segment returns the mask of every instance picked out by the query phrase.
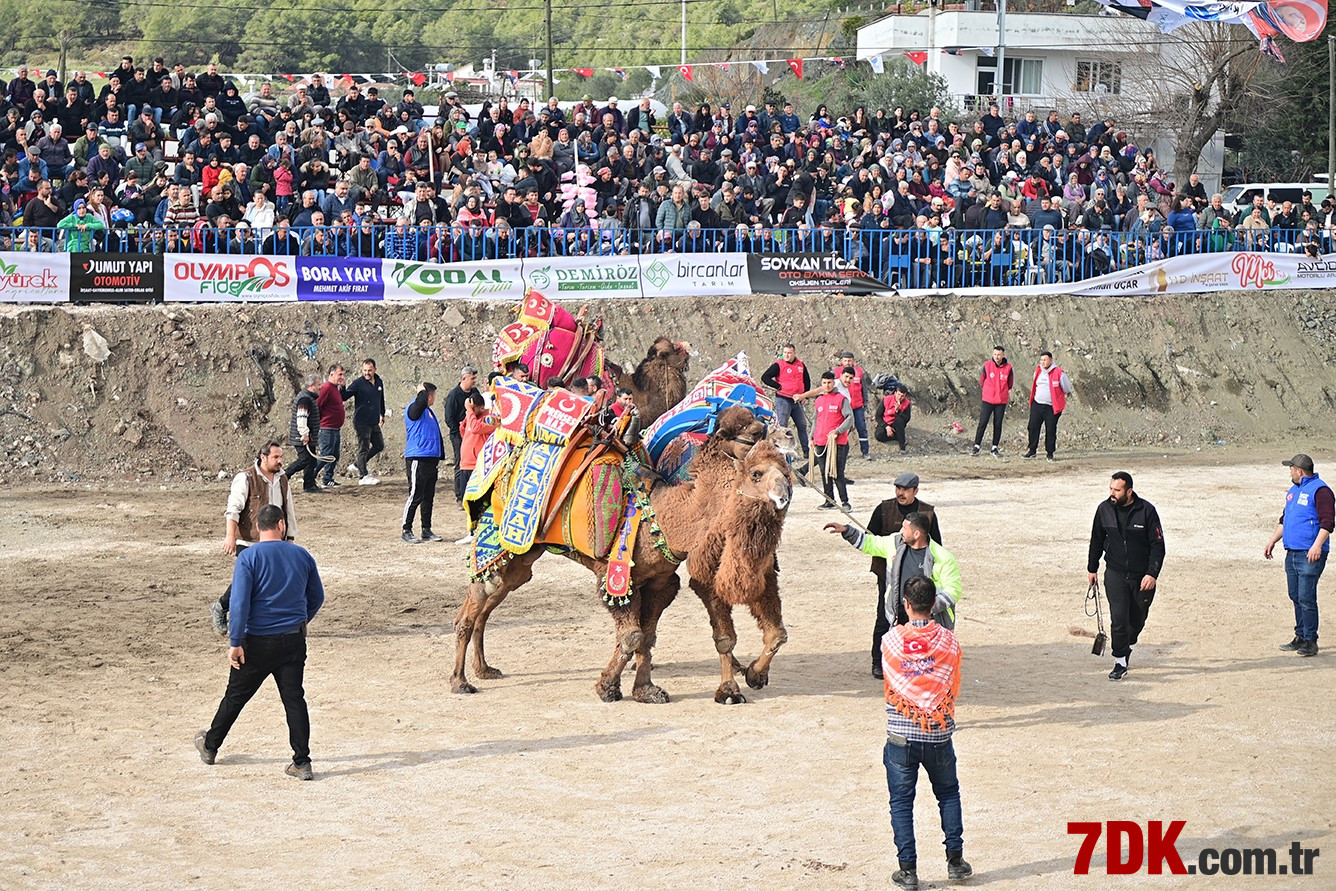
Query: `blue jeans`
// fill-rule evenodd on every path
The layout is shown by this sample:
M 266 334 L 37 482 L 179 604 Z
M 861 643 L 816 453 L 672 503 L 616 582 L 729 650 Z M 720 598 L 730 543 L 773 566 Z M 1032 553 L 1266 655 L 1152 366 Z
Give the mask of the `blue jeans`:
M 800 446 L 805 457 L 809 456 L 809 447 L 807 423 L 802 405 L 791 398 L 777 395 L 775 399 L 776 425 L 780 427 L 788 427 L 790 418 L 794 421 Z
M 328 485 L 334 478 L 337 461 L 340 455 L 341 439 L 341 429 L 328 429 L 322 428 L 319 432 L 319 453 L 321 457 L 334 457 L 334 461 L 323 464 L 322 474 L 324 484 Z
M 912 741 L 902 747 L 888 740 L 884 748 L 883 761 L 887 774 L 893 835 L 900 863 L 916 864 L 917 856 L 913 822 L 913 812 L 919 765 L 927 772 L 938 804 L 948 857 L 963 852 L 963 823 L 955 754 L 952 741 L 933 743 Z
M 870 452 L 870 447 L 866 414 L 867 406 L 862 406 L 852 410 L 855 427 L 858 437 L 861 452 L 864 457 L 868 456 Z
M 1295 607 L 1295 635 L 1303 640 L 1316 642 L 1318 638 L 1317 586 L 1327 560 L 1326 552 L 1316 563 L 1309 563 L 1306 550 L 1287 550 L 1285 560 L 1289 596 Z

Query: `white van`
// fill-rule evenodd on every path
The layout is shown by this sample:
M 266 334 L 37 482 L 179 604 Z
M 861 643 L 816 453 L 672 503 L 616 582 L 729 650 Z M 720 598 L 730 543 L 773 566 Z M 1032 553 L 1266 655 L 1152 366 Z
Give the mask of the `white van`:
M 1302 196 L 1305 191 L 1311 192 L 1313 204 L 1318 207 L 1329 194 L 1328 184 L 1320 182 L 1308 183 L 1247 183 L 1231 186 L 1224 190 L 1221 203 L 1232 213 L 1236 213 L 1244 208 L 1252 206 L 1254 195 L 1261 194 L 1267 201 L 1274 201 L 1277 206 L 1285 201 L 1290 201 L 1296 207 L 1302 203 Z

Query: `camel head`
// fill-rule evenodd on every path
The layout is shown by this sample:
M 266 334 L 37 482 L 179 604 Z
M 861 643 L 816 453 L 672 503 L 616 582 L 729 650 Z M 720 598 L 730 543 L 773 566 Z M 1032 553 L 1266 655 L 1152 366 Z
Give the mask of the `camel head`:
M 791 465 L 798 462 L 801 457 L 797 435 L 791 428 L 772 425 L 767 428 L 766 439 L 775 446 Z
M 793 490 L 793 478 L 789 463 L 783 454 L 771 443 L 763 439 L 750 446 L 743 458 L 736 461 L 739 494 L 746 498 L 773 505 L 774 512 L 782 516 L 791 502 Z
M 686 342 L 675 342 L 664 336 L 660 336 L 656 339 L 647 352 L 645 363 L 660 361 L 685 374 L 688 370 L 691 346 Z
M 719 414 L 713 434 L 713 440 L 718 443 L 718 449 L 736 460 L 742 460 L 755 444 L 765 439 L 766 433 L 765 424 L 754 416 L 748 408 L 736 406 L 726 409 Z

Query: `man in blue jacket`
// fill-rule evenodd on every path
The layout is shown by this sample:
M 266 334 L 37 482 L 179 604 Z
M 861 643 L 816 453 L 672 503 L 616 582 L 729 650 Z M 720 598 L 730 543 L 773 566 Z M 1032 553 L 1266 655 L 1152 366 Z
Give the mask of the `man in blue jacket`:
M 234 570 L 229 628 L 230 644 L 228 659 L 231 669 L 227 688 L 210 727 L 197 733 L 194 743 L 204 764 L 214 765 L 217 753 L 241 711 L 269 676 L 274 676 L 286 714 L 293 759 L 284 772 L 303 781 L 313 779 L 309 747 L 310 725 L 303 684 L 306 655 L 306 625 L 316 616 L 324 601 L 324 592 L 315 561 L 305 549 L 286 541 L 286 519 L 282 508 L 268 503 L 258 512 L 259 541 L 240 554 Z
M 1295 614 L 1295 636 L 1280 648 L 1305 657 L 1317 655 L 1318 622 L 1317 587 L 1328 557 L 1331 536 L 1336 523 L 1336 500 L 1331 489 L 1317 474 L 1311 456 L 1298 454 L 1281 464 L 1289 468 L 1292 485 L 1287 494 L 1284 509 L 1278 524 L 1264 551 L 1265 559 L 1271 559 L 1275 544 L 1283 541 L 1289 597 L 1293 601 Z
M 404 510 L 402 540 L 407 543 L 438 542 L 444 540 L 432 531 L 432 516 L 439 463 L 445 455 L 440 425 L 431 408 L 435 401 L 437 386 L 425 381 L 414 400 L 405 410 L 404 419 L 406 431 L 405 464 L 410 488 Z M 413 534 L 414 516 L 421 509 L 421 538 Z

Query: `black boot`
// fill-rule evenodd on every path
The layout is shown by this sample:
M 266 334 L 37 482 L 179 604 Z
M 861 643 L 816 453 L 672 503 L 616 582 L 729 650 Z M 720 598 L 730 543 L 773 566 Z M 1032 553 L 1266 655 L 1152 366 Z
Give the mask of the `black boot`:
M 916 864 L 900 861 L 899 868 L 892 876 L 892 881 L 895 886 L 911 891 L 915 891 L 919 888 L 919 884 L 916 869 Z
M 963 851 L 949 854 L 947 858 L 948 876 L 949 880 L 953 882 L 961 882 L 973 875 L 973 871 L 971 865 L 963 859 Z
M 1281 645 L 1280 649 L 1284 651 L 1296 651 L 1302 647 L 1304 640 L 1296 634 L 1289 643 Z

